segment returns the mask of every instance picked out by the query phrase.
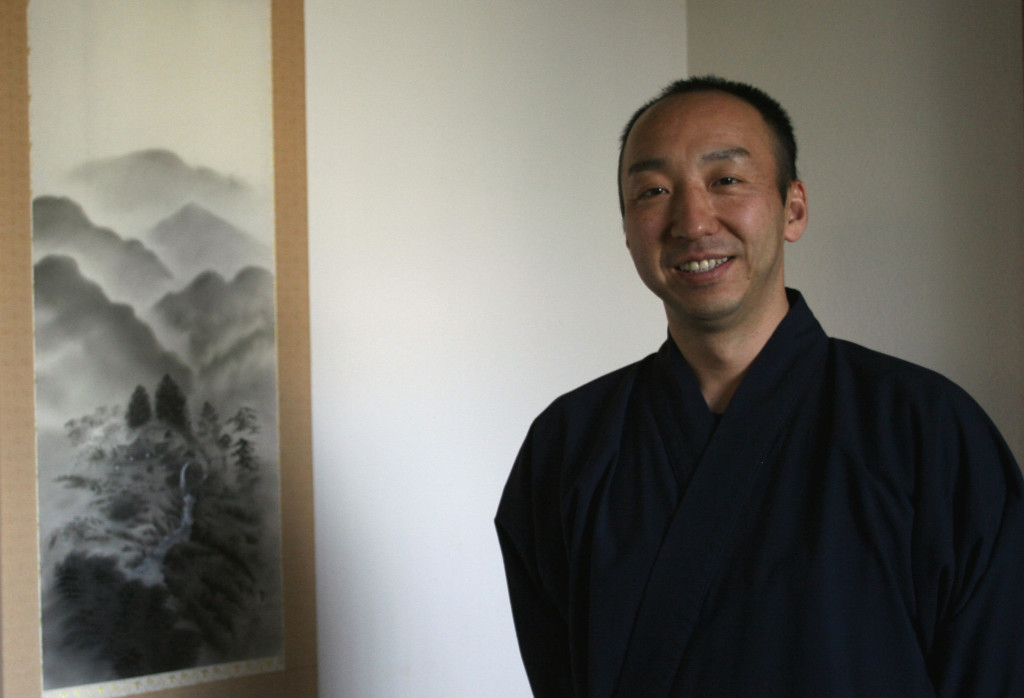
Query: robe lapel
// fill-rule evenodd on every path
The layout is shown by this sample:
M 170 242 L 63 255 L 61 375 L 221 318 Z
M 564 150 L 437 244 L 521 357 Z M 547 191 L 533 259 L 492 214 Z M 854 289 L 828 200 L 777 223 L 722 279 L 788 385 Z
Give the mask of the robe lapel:
M 661 370 L 660 385 L 652 386 L 649 409 L 652 421 L 657 425 L 659 443 L 672 467 L 681 490 L 685 490 L 708 445 L 715 426 L 715 419 L 703 398 L 695 374 L 670 338 L 658 353 L 658 363 Z
M 827 338 L 799 295 L 794 292 L 790 295 L 791 309 L 748 372 L 694 470 L 691 480 L 673 517 L 651 570 L 628 645 L 616 693 L 623 698 L 668 696 L 710 585 L 719 571 L 735 532 L 735 525 L 763 469 L 772 467 L 778 454 L 774 452 L 790 418 L 803 397 L 821 375 L 827 352 Z
M 594 486 L 595 493 L 583 537 L 588 555 L 576 557 L 576 569 L 588 571 L 579 599 L 586 593 L 588 667 L 585 695 L 610 697 L 616 686 L 631 633 L 652 567 L 657 559 L 665 533 L 676 511 L 690 477 L 711 435 L 715 421 L 699 393 L 694 375 L 670 339 L 657 353 L 642 362 L 616 433 L 621 434 L 618 449 Z

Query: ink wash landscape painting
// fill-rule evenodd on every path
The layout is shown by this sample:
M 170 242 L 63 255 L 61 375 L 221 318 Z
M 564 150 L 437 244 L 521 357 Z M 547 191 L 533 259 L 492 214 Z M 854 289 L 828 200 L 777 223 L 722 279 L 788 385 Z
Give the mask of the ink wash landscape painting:
M 116 695 L 282 668 L 283 653 L 274 251 L 272 87 L 269 0 L 48 0 L 29 4 L 37 462 L 43 679 L 45 696 Z

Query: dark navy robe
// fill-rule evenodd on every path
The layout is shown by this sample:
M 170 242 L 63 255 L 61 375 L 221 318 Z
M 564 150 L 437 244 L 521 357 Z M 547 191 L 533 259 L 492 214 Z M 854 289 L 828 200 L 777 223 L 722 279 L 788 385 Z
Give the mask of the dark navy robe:
M 789 290 L 791 309 L 755 361 L 720 419 L 709 411 L 690 368 L 670 338 L 657 353 L 564 395 L 535 420 L 512 470 L 496 518 L 519 644 L 535 695 L 638 698 L 653 696 L 1024 696 L 1024 489 L 1019 468 L 993 424 L 967 394 L 934 372 L 826 335 L 798 293 Z

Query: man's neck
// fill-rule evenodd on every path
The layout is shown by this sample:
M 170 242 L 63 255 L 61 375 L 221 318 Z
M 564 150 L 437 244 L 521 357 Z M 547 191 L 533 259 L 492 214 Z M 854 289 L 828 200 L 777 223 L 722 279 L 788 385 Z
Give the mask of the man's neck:
M 702 394 L 710 410 L 717 414 L 723 414 L 750 366 L 768 341 L 788 310 L 788 300 L 785 306 L 752 327 L 744 326 L 709 331 L 706 327 L 698 329 L 669 322 L 669 331 L 674 341 L 695 374 Z

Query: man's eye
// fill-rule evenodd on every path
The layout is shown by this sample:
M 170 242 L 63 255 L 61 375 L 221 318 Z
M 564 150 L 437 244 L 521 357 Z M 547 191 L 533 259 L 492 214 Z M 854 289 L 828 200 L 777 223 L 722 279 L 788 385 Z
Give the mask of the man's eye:
M 726 176 L 718 179 L 713 182 L 717 185 L 723 185 L 727 186 L 739 183 L 740 179 L 730 176 Z
M 668 192 L 664 187 L 652 187 L 642 191 L 637 198 L 649 198 L 663 194 Z

